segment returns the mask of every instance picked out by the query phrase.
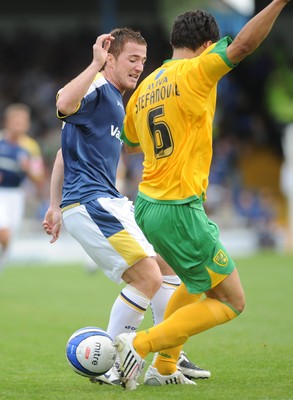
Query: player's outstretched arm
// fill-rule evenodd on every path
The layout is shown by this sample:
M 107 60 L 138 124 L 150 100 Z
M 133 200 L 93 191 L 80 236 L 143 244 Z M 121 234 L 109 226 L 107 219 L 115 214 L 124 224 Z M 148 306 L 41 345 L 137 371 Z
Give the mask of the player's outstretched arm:
M 253 17 L 242 29 L 235 38 L 232 44 L 227 49 L 227 55 L 230 61 L 234 64 L 238 63 L 250 54 L 254 52 L 257 48 L 264 40 L 268 35 L 272 28 L 276 20 L 283 9 L 290 0 L 273 0 L 270 4 Z

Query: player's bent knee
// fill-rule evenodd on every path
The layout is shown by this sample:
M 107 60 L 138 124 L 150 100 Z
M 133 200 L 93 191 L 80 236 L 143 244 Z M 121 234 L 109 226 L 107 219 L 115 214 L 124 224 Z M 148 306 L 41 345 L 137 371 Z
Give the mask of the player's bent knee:
M 126 271 L 122 276 L 123 280 L 127 283 L 131 284 L 147 296 L 147 297 L 152 298 L 160 288 L 162 283 L 162 276 L 158 265 L 154 259 L 149 257 L 146 257 L 135 264 Z
M 238 297 L 237 297 L 232 300 L 229 301 L 229 303 L 235 310 L 239 314 L 243 312 L 245 307 L 245 297 L 246 296 L 242 295 Z
M 240 314 L 241 313 L 244 311 L 246 302 L 245 303 L 245 298 L 243 298 L 243 300 L 237 304 L 237 310 Z

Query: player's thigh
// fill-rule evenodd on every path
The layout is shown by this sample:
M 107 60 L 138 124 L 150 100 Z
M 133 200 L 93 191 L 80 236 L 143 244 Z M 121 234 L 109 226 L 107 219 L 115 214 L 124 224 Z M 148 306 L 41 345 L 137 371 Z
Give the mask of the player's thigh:
M 232 272 L 216 286 L 211 289 L 211 290 L 206 292 L 207 297 L 215 298 L 223 302 L 228 303 L 234 307 L 234 308 L 240 312 L 243 311 L 245 304 L 245 297 L 244 290 L 236 267 Z
M 148 239 L 153 245 L 158 254 L 173 268 L 173 264 L 169 263 L 170 258 L 180 260 L 179 264 L 183 264 L 185 258 L 187 264 L 195 265 L 201 263 L 207 259 L 218 238 L 218 230 L 217 225 L 209 221 L 202 206 L 196 209 L 189 204 L 166 204 L 149 202 L 139 197 L 136 202 L 135 211 L 136 219 L 139 225 Z M 181 261 L 181 254 L 183 259 Z
M 154 257 L 145 257 L 136 263 L 125 271 L 122 277 L 125 282 L 133 285 L 137 289 L 139 290 L 150 298 L 152 298 L 161 286 L 162 282 L 162 277 L 160 269 Z
M 122 200 L 117 202 L 116 199 L 108 199 L 114 201 L 101 201 L 98 199 L 76 207 L 66 210 L 63 214 L 64 223 L 66 228 L 73 237 L 81 244 L 84 249 L 109 278 L 117 282 L 122 282 L 121 277 L 125 271 L 137 262 L 142 259 L 149 256 L 156 256 L 153 248 L 147 241 L 135 222 L 133 214 L 130 205 L 126 206 Z
M 159 265 L 160 269 L 162 275 L 176 275 L 176 274 L 169 264 L 160 256 L 162 255 L 157 254 L 156 259 L 156 260 Z
M 187 287 L 190 293 L 202 293 L 210 289 L 218 284 L 228 276 L 234 269 L 234 263 L 219 239 L 219 231 L 217 225 L 209 220 L 200 202 L 196 202 L 178 205 L 164 204 L 157 204 L 140 199 L 136 204 L 136 212 L 137 221 L 157 252 L 162 256 L 178 275 Z

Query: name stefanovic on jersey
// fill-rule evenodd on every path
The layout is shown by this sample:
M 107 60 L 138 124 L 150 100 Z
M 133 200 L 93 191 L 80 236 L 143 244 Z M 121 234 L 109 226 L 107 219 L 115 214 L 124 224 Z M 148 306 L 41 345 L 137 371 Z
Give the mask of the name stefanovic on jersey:
M 152 105 L 160 101 L 170 97 L 176 96 L 180 96 L 179 90 L 176 82 L 169 82 L 167 77 L 159 78 L 165 70 L 161 70 L 155 78 L 155 82 L 149 84 L 146 88 L 146 93 L 138 97 L 136 105 L 136 113 L 137 113 L 144 108 Z

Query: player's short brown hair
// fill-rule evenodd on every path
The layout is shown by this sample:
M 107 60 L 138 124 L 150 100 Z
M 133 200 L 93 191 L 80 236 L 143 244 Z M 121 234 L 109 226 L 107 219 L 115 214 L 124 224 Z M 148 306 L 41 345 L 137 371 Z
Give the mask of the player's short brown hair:
M 147 42 L 146 41 L 139 31 L 134 30 L 126 27 L 122 28 L 118 28 L 111 31 L 110 33 L 115 39 L 115 40 L 111 42 L 111 47 L 110 45 L 109 53 L 110 53 L 117 59 L 120 54 L 123 50 L 124 47 L 127 42 L 131 42 L 147 46 Z

